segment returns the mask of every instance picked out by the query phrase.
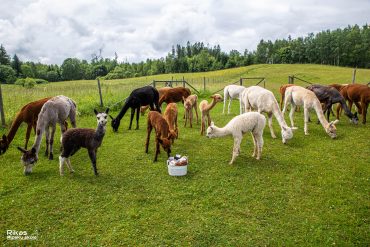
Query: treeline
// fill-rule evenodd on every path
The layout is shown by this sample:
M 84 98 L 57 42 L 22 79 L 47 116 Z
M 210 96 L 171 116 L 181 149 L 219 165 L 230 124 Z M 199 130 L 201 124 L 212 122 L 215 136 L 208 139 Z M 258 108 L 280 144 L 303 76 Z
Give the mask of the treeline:
M 290 36 L 286 39 L 271 41 L 261 40 L 254 52 L 246 50 L 242 53 L 236 50 L 228 52 L 222 51 L 219 45 L 211 47 L 201 42 L 191 43 L 187 42 L 186 46 L 175 45 L 165 58 L 151 59 L 138 63 L 118 62 L 117 53 L 113 59 L 95 55 L 93 55 L 91 61 L 83 60 L 76 58 L 68 58 L 64 60 L 61 66 L 21 61 L 16 54 L 11 58 L 1 44 L 0 48 L 0 82 L 5 83 L 13 83 L 22 78 L 37 78 L 52 82 L 56 81 L 67 80 L 93 79 L 100 77 L 107 79 L 117 79 L 169 73 L 200 72 L 217 70 L 264 63 L 309 63 L 366 68 L 370 68 L 370 28 L 367 24 L 362 27 L 355 25 L 340 29 L 323 31 L 316 34 L 311 33 L 306 36 L 293 39 Z

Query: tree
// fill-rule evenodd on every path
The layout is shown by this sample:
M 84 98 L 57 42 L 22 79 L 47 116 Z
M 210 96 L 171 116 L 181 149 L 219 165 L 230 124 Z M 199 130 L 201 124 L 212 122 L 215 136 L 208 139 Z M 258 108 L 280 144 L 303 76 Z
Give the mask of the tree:
M 21 67 L 21 73 L 24 78 L 28 77 L 33 78 L 35 77 L 35 75 L 30 65 L 26 64 L 22 64 Z
M 61 67 L 62 73 L 62 78 L 65 80 L 78 80 L 83 79 L 84 72 L 81 67 L 81 63 L 79 59 L 75 58 L 68 58 L 66 59 L 65 59 Z
M 10 65 L 10 58 L 5 49 L 3 45 L 1 43 L 0 48 L 0 65 Z
M 0 83 L 4 83 L 13 84 L 16 80 L 15 72 L 10 66 L 6 65 L 0 65 Z
M 21 62 L 16 54 L 13 57 L 13 61 L 12 59 L 11 65 L 13 69 L 16 73 L 16 75 L 18 78 L 21 74 Z

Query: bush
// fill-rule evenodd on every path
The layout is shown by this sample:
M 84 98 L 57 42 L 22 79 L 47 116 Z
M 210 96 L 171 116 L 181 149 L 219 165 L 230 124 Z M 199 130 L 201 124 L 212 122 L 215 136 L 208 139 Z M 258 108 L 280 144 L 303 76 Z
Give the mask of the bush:
M 24 85 L 24 87 L 30 89 L 28 88 L 33 88 L 36 84 L 36 80 L 32 78 L 27 77 L 25 80 L 23 87 Z
M 17 85 L 24 86 L 25 80 L 24 78 L 20 78 L 16 80 L 15 84 Z
M 0 65 L 0 83 L 6 83 L 11 84 L 15 83 L 16 79 L 16 74 L 14 70 L 9 66 L 7 65 Z
M 43 79 L 34 79 L 37 84 L 44 84 L 48 83 L 48 81 Z

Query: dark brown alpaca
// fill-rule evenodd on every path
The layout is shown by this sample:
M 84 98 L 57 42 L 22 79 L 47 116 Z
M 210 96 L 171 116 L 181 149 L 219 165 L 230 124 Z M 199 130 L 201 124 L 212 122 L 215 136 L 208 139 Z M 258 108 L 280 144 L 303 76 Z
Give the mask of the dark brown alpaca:
M 167 153 L 168 157 L 170 156 L 171 150 L 171 140 L 172 136 L 170 132 L 168 123 L 167 122 L 160 113 L 159 113 L 155 111 L 151 111 L 148 113 L 147 122 L 147 135 L 145 147 L 145 152 L 148 153 L 148 148 L 150 139 L 150 135 L 153 128 L 155 129 L 155 135 L 156 149 L 155 153 L 154 162 L 158 161 L 157 160 L 158 155 L 160 152 L 160 144 Z
M 177 88 L 172 88 L 163 93 L 159 100 L 159 107 L 161 107 L 162 103 L 165 102 L 168 104 L 170 103 L 174 103 L 182 101 L 183 103 L 183 97 L 187 98 L 191 93 L 190 89 L 182 87 L 175 87 Z
M 341 89 L 341 93 L 344 98 L 349 102 L 348 106 L 350 110 L 352 108 L 352 104 L 354 103 L 358 109 L 358 110 L 362 115 L 363 120 L 362 123 L 365 124 L 366 122 L 366 118 L 367 110 L 370 100 L 370 89 L 367 85 L 357 84 L 349 84 Z M 338 106 L 337 113 L 337 118 L 340 110 Z
M 172 143 L 174 143 L 174 139 L 177 139 L 178 137 L 178 120 L 177 122 L 178 114 L 178 109 L 176 103 L 169 103 L 166 108 L 165 112 L 164 113 L 164 117 L 167 122 L 169 126 L 169 131 L 170 129 Z
M 44 98 L 39 100 L 29 103 L 22 107 L 16 116 L 7 135 L 3 135 L 0 141 L 0 154 L 5 152 L 8 148 L 14 137 L 18 129 L 23 122 L 27 123 L 27 127 L 25 145 L 26 150 L 31 133 L 32 127 L 35 131 L 38 115 L 42 107 L 50 98 Z
M 159 88 L 158 90 L 159 96 L 159 100 L 163 94 L 167 91 L 173 87 L 162 87 L 164 88 Z M 140 111 L 142 116 L 144 116 L 145 113 L 148 108 L 149 110 L 149 105 L 145 105 L 147 106 L 141 106 Z

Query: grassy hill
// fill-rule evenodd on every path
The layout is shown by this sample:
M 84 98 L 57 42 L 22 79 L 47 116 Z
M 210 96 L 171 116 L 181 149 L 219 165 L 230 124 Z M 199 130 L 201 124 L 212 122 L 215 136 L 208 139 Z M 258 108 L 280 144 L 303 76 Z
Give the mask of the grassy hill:
M 332 141 L 321 126 L 316 124 L 317 117 L 311 113 L 313 122 L 309 124 L 309 137 L 303 134 L 303 112 L 295 113 L 295 122 L 299 128 L 287 145 L 283 145 L 280 138 L 272 140 L 269 129 L 265 128 L 262 158 L 259 162 L 251 157 L 253 146 L 251 135 L 246 134 L 241 145 L 241 153 L 232 166 L 227 165 L 231 158 L 233 139 L 228 137 L 213 140 L 200 136 L 200 124 L 195 124 L 192 129 L 183 127 L 183 107 L 179 104 L 179 138 L 172 148 L 173 154 L 187 155 L 190 161 L 188 175 L 184 177 L 169 177 L 165 163 L 167 158 L 162 150 L 157 163 L 152 162 L 154 155 L 154 133 L 152 136 L 148 154 L 143 153 L 146 134 L 146 117 L 140 117 L 140 129 L 128 131 L 129 118 L 127 114 L 123 119 L 118 133 L 113 133 L 109 125 L 102 147 L 98 151 L 97 166 L 100 172 L 99 178 L 94 176 L 86 150 L 81 150 L 70 159 L 76 172 L 60 178 L 57 157 L 59 153 L 59 140 L 54 146 L 56 160 L 50 161 L 43 156 L 45 144 L 41 145 L 40 158 L 31 175 L 24 177 L 19 152 L 15 147 L 24 145 L 25 126 L 21 127 L 9 149 L 0 159 L 0 229 L 3 233 L 0 241 L 5 245 L 33 245 L 50 246 L 101 245 L 108 246 L 127 245 L 154 246 L 163 245 L 220 246 L 303 245 L 316 246 L 320 245 L 365 246 L 370 244 L 369 229 L 370 125 L 352 125 L 344 115 L 337 126 L 338 138 Z M 309 81 L 325 84 L 351 82 L 352 69 L 328 66 L 310 65 L 256 65 L 234 69 L 203 73 L 165 75 L 101 82 L 105 105 L 112 105 L 125 97 L 135 88 L 148 84 L 153 80 L 184 78 L 198 89 L 203 89 L 203 77 L 207 78 L 206 92 L 200 97 L 209 99 L 209 94 L 242 77 L 266 77 L 266 86 L 278 96 L 277 87 L 288 82 L 287 75 L 295 75 Z M 2 85 L 7 120 L 8 124 L 22 105 L 42 97 L 63 94 L 74 99 L 81 114 L 76 121 L 79 127 L 96 127 L 96 121 L 92 111 L 99 103 L 96 81 L 72 81 L 40 85 L 29 90 L 13 85 Z M 234 101 L 231 115 L 222 115 L 222 104 L 217 104 L 210 114 L 217 126 L 223 126 L 239 112 L 238 104 Z M 24 242 L 6 240 L 6 230 L 26 231 L 38 239 Z M 370 82 L 370 70 L 358 69 L 356 82 Z M 280 137 L 280 128 L 274 118 L 275 133 Z M 60 130 L 58 126 L 55 140 L 59 139 Z M 111 114 L 116 116 L 119 106 Z M 2 135 L 8 129 L 1 129 Z

